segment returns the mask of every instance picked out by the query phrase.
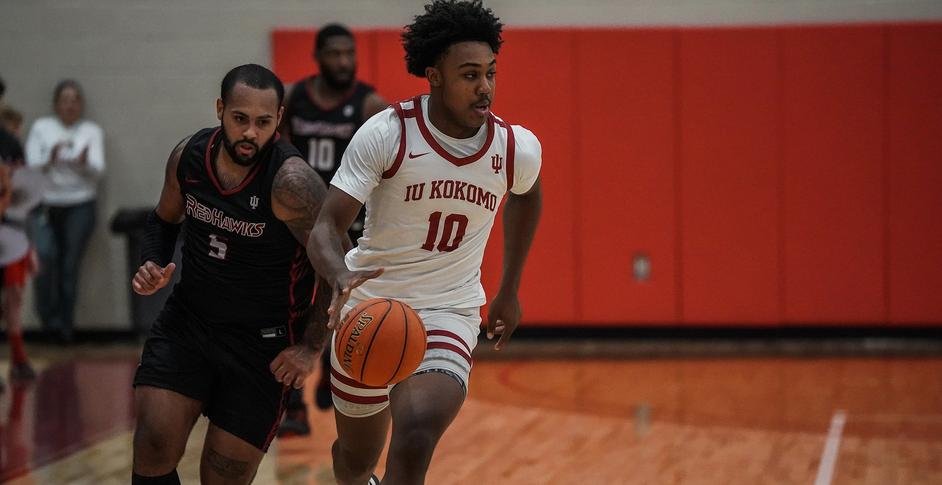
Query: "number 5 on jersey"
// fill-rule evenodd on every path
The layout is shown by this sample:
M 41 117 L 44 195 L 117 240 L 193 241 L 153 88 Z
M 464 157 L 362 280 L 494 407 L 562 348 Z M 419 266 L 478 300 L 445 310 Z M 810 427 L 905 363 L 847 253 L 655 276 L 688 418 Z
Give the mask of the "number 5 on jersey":
M 467 216 L 460 214 L 450 214 L 445 217 L 444 224 L 441 224 L 442 212 L 436 211 L 429 216 L 429 228 L 426 241 L 422 249 L 429 251 L 436 249 L 435 241 L 439 241 L 437 245 L 437 251 L 448 252 L 455 250 L 459 245 L 464 237 L 468 222 Z M 439 237 L 439 226 L 444 226 Z
M 222 260 L 226 260 L 227 244 L 225 243 L 225 239 L 220 240 L 215 234 L 212 234 L 208 237 L 210 238 L 209 247 L 210 245 L 209 256 Z

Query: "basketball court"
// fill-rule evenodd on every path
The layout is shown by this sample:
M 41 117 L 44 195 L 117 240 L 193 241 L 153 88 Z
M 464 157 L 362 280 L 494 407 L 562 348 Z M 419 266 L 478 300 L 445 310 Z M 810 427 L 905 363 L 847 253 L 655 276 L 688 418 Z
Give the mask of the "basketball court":
M 477 350 L 469 399 L 437 451 L 427 479 L 430 484 L 582 484 L 586 483 L 821 484 L 929 484 L 942 482 L 942 361 L 939 343 L 890 340 L 776 343 L 772 342 L 573 341 L 520 339 L 498 354 L 482 343 Z M 84 345 L 76 350 L 39 346 L 29 348 L 41 372 L 36 382 L 24 388 L 8 388 L 0 397 L 0 481 L 16 484 L 117 484 L 128 482 L 131 461 L 132 393 L 129 384 L 139 355 L 137 344 Z M 313 435 L 276 441 L 260 467 L 255 484 L 333 484 L 328 450 L 335 435 L 332 414 L 311 409 Z M 179 469 L 184 484 L 198 481 L 199 445 L 207 420 L 200 419 Z

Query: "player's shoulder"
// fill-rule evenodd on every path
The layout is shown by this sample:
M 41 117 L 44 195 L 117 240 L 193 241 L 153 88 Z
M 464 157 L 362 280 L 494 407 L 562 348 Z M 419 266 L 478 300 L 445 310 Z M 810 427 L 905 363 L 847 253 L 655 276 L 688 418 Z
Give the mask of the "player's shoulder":
M 311 75 L 298 80 L 293 83 L 289 83 L 285 85 L 286 98 L 291 99 L 303 93 L 306 84 L 310 82 L 315 76 Z
M 365 95 L 376 91 L 376 88 L 372 85 L 363 81 L 357 80 L 355 89 L 359 94 Z
M 529 129 L 521 125 L 510 125 L 513 132 L 515 143 L 515 157 L 517 161 L 532 161 L 537 162 L 541 161 L 542 155 L 542 149 L 541 144 L 537 136 Z
M 379 136 L 383 137 L 398 133 L 400 129 L 400 124 L 397 113 L 393 107 L 389 106 L 375 114 L 366 120 L 357 133 L 363 132 L 371 134 L 373 136 Z

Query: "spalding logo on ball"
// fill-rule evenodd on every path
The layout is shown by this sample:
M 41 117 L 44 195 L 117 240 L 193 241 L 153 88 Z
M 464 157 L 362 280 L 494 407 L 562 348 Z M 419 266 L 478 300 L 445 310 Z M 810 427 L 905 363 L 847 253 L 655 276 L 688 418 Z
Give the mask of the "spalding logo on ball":
M 387 386 L 400 382 L 414 372 L 424 357 L 426 346 L 426 331 L 420 317 L 410 306 L 397 300 L 385 298 L 376 298 L 362 302 L 351 310 L 337 333 L 334 350 L 343 369 L 349 376 L 361 383 L 370 386 Z

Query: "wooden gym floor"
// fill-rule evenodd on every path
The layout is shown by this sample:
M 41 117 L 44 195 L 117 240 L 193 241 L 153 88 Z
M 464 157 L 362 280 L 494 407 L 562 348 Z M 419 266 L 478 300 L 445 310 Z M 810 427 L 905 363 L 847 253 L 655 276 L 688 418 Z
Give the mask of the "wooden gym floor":
M 574 343 L 562 341 L 518 341 L 497 355 L 484 343 L 477 348 L 469 400 L 437 450 L 428 477 L 428 484 L 895 484 L 942 484 L 942 354 L 936 344 L 916 345 L 917 352 L 899 352 L 887 347 L 858 352 L 812 345 L 812 351 L 724 343 Z M 134 344 L 63 348 L 35 346 L 28 348 L 40 375 L 31 385 L 8 386 L 0 397 L 0 481 L 18 484 L 129 484 L 133 413 L 130 384 L 140 349 Z M 332 414 L 312 410 L 313 436 L 276 441 L 261 465 L 255 484 L 332 484 L 328 449 L 335 433 Z M 183 483 L 197 483 L 199 447 L 206 425 L 204 417 L 198 424 L 179 470 Z M 6 377 L 8 368 L 4 347 L 0 372 Z

